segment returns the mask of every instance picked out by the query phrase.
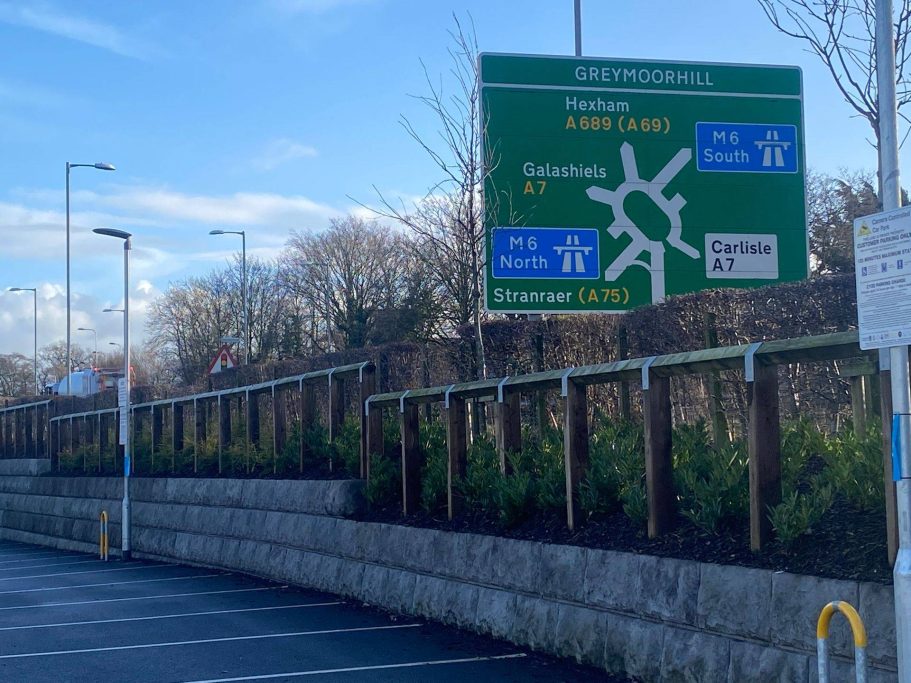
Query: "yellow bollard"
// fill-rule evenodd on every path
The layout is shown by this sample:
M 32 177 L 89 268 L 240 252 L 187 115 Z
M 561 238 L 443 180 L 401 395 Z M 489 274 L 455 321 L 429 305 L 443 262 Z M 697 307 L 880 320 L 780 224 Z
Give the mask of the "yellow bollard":
M 99 537 L 100 559 L 106 561 L 108 560 L 109 541 L 108 538 L 108 516 L 107 512 L 103 510 L 100 514 L 100 533 Z
M 834 601 L 827 604 L 820 613 L 817 625 L 817 641 L 818 675 L 819 683 L 830 683 L 827 640 L 829 635 L 829 627 L 831 619 L 835 612 L 839 611 L 847 618 L 852 630 L 855 648 L 855 667 L 857 683 L 866 683 L 866 654 L 867 638 L 865 628 L 860 616 L 853 606 L 843 601 Z

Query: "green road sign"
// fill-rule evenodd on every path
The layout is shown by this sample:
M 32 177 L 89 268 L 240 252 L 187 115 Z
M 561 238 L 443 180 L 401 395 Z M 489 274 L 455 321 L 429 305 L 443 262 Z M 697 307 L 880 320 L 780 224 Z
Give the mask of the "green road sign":
M 490 311 L 526 313 L 622 311 L 661 300 L 670 295 L 720 287 L 751 287 L 806 278 L 808 267 L 801 71 L 795 67 L 761 66 L 491 54 L 480 55 L 486 245 L 486 306 Z

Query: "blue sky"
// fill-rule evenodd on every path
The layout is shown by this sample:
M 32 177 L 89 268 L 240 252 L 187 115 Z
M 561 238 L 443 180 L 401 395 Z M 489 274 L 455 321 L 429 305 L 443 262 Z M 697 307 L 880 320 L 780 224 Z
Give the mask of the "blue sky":
M 39 345 L 64 338 L 64 162 L 110 161 L 118 167 L 115 173 L 79 168 L 72 175 L 74 327 L 97 327 L 100 347 L 119 337 L 119 320 L 100 309 L 121 303 L 120 245 L 90 233 L 92 227 L 119 227 L 136 233 L 133 284 L 137 315 L 134 333 L 142 337 L 144 307 L 172 281 L 226 263 L 240 240 L 206 235 L 210 228 L 247 229 L 249 253 L 274 257 L 292 230 L 316 230 L 357 207 L 350 197 L 371 204 L 375 185 L 390 196 L 418 197 L 437 180 L 434 167 L 397 123 L 402 114 L 433 137 L 435 123 L 410 95 L 425 92 L 421 59 L 434 77 L 448 73 L 452 14 L 473 16 L 482 51 L 572 54 L 573 47 L 572 0 L 286 0 L 121 2 L 41 0 L 0 0 L 0 286 L 39 287 Z M 583 50 L 591 56 L 793 64 L 804 69 L 807 165 L 820 171 L 876 168 L 867 123 L 855 117 L 816 58 L 798 42 L 776 33 L 753 0 L 656 0 L 623 3 L 583 0 Z M 0 352 L 31 352 L 31 299 L 0 293 Z M 74 333 L 74 340 L 85 343 L 91 338 Z

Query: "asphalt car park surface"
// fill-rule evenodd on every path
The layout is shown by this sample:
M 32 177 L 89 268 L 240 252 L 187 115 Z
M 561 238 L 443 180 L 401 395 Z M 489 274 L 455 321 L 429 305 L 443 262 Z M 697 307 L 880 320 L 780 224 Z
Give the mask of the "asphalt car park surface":
M 155 681 L 194 682 L 330 680 L 411 681 L 572 681 L 611 680 L 599 671 L 531 653 L 513 645 L 404 616 L 391 615 L 323 593 L 275 584 L 228 572 L 145 561 L 101 561 L 93 556 L 0 540 L 0 681 Z

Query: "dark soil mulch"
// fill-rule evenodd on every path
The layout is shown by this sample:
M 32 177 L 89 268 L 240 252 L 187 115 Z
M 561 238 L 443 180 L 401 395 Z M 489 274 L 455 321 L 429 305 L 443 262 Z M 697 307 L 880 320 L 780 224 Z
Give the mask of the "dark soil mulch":
M 749 549 L 749 525 L 745 519 L 717 533 L 708 533 L 680 516 L 674 531 L 658 538 L 649 539 L 645 531 L 621 512 L 590 520 L 574 532 L 567 531 L 563 517 L 557 513 L 540 513 L 511 528 L 504 529 L 494 517 L 466 513 L 449 522 L 444 513 L 435 516 L 421 512 L 403 519 L 398 508 L 372 510 L 362 517 L 365 521 L 379 521 L 446 530 L 496 535 L 513 538 L 686 559 L 705 562 L 771 569 L 838 579 L 862 580 L 885 584 L 892 584 L 892 571 L 887 558 L 885 518 L 883 514 L 858 511 L 841 501 L 837 501 L 816 527 L 788 547 L 776 542 L 758 554 Z

